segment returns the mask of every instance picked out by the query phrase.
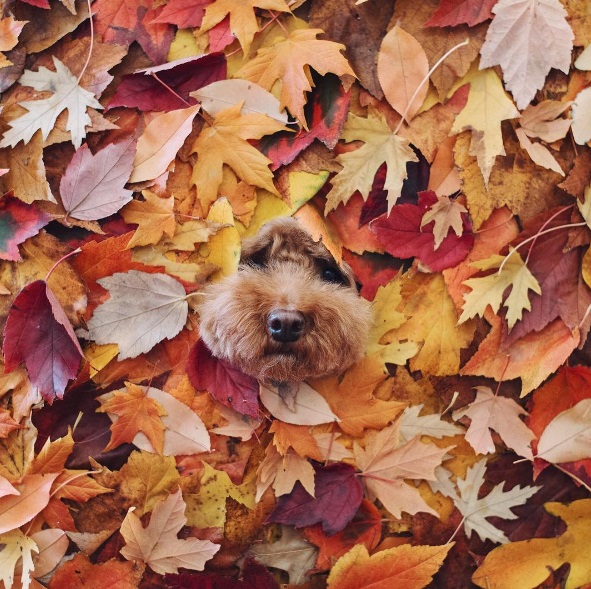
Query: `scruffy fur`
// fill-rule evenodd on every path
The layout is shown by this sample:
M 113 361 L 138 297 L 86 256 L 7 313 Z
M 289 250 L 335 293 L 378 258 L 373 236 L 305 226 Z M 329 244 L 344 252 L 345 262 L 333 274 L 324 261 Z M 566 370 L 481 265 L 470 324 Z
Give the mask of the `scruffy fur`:
M 323 244 L 314 241 L 296 219 L 279 217 L 266 224 L 256 236 L 244 241 L 238 272 L 207 287 L 200 311 L 200 333 L 204 342 L 215 356 L 228 362 L 263 382 L 281 383 L 302 381 L 342 372 L 363 355 L 370 323 L 369 303 L 358 296 L 352 272 L 346 264 L 338 264 Z M 269 316 L 275 312 L 296 312 L 303 317 L 302 335 L 296 341 L 276 341 L 270 333 Z

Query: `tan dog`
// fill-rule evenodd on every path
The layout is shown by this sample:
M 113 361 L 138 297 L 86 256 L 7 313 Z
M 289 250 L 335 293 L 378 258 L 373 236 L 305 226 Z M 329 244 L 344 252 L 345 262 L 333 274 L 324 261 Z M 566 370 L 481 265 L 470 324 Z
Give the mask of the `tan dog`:
M 358 296 L 351 270 L 346 264 L 339 265 L 321 242 L 315 242 L 296 219 L 279 217 L 266 224 L 256 236 L 244 241 L 238 272 L 205 288 L 205 301 L 200 309 L 201 322 L 200 330 L 203 341 L 215 356 L 228 362 L 261 381 L 276 384 L 302 381 L 342 372 L 363 355 L 371 320 L 369 303 Z

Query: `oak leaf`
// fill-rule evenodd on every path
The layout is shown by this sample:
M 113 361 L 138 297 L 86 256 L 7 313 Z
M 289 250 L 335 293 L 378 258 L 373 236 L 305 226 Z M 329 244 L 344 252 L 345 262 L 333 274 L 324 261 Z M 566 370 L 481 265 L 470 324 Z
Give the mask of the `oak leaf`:
M 508 256 L 494 255 L 484 260 L 471 263 L 474 267 L 482 271 L 495 270 L 495 272 L 486 276 L 467 279 L 464 284 L 473 290 L 464 296 L 463 312 L 459 319 L 459 324 L 477 315 L 483 316 L 489 305 L 496 314 L 502 303 L 507 309 L 507 323 L 510 330 L 522 317 L 523 309 L 530 310 L 531 306 L 528 296 L 529 290 L 540 295 L 542 291 L 539 284 L 516 250 L 511 247 Z M 505 291 L 511 286 L 511 293 L 505 297 Z
M 31 574 L 35 567 L 33 557 L 33 553 L 38 553 L 39 549 L 34 540 L 30 537 L 24 534 L 18 529 L 12 531 L 0 534 L 0 544 L 4 546 L 0 551 L 0 579 L 4 584 L 5 587 L 13 587 L 16 566 L 20 559 L 21 581 L 23 589 L 29 589 L 31 578 Z
M 379 168 L 386 162 L 387 170 L 384 188 L 387 192 L 388 212 L 390 212 L 400 195 L 403 182 L 407 176 L 407 162 L 416 162 L 418 159 L 407 140 L 394 134 L 381 114 L 371 112 L 366 119 L 350 113 L 341 137 L 348 142 L 359 140 L 365 142 L 360 148 L 337 156 L 336 160 L 344 167 L 331 181 L 332 189 L 327 195 L 325 214 L 334 209 L 341 203 L 346 204 L 357 190 L 366 202 L 372 187 L 374 178 Z
M 403 586 L 407 589 L 420 589 L 429 585 L 454 543 L 443 546 L 417 546 L 403 545 L 379 551 L 370 556 L 366 547 L 360 544 L 354 547 L 337 561 L 330 572 L 327 582 L 328 589 L 357 589 L 361 587 L 382 587 Z
M 501 126 L 501 121 L 518 117 L 519 113 L 503 89 L 500 79 L 492 69 L 481 71 L 472 70 L 467 79 L 470 83 L 470 88 L 467 104 L 456 118 L 451 130 L 452 135 L 469 129 L 472 134 L 469 153 L 476 156 L 486 187 L 489 180 L 492 168 L 498 155 L 505 155 Z
M 115 343 L 119 346 L 119 359 L 133 358 L 152 349 L 156 344 L 164 339 L 171 339 L 181 331 L 185 324 L 188 313 L 185 289 L 176 279 L 164 274 L 151 274 L 133 270 L 100 279 L 96 281 L 110 292 L 110 298 L 97 308 L 88 323 L 88 338 L 100 344 Z
M 130 176 L 135 147 L 135 140 L 131 137 L 117 144 L 110 144 L 93 156 L 86 143 L 75 153 L 60 181 L 60 195 L 67 215 L 80 220 L 95 220 L 107 217 L 115 213 L 132 198 L 132 191 L 124 188 Z
M 86 133 L 85 127 L 91 125 L 91 120 L 86 111 L 87 107 L 102 109 L 102 105 L 98 102 L 93 94 L 80 86 L 77 79 L 59 59 L 53 57 L 55 72 L 41 66 L 37 72 L 26 70 L 19 80 L 21 85 L 33 87 L 36 91 L 53 91 L 52 95 L 48 98 L 20 103 L 28 112 L 9 123 L 11 128 L 3 136 L 0 147 L 13 147 L 21 141 L 28 143 L 37 130 L 41 130 L 43 139 L 47 139 L 50 132 L 54 127 L 58 116 L 62 111 L 67 110 L 69 114 L 66 129 L 70 132 L 72 142 L 76 148 L 79 148 Z
M 474 448 L 475 452 L 480 454 L 495 453 L 495 447 L 490 430 L 496 431 L 507 446 L 512 449 L 519 455 L 533 461 L 531 442 L 536 436 L 520 419 L 520 415 L 528 413 L 512 399 L 499 396 L 493 393 L 489 387 L 476 386 L 477 395 L 475 400 L 467 406 L 453 412 L 454 421 L 466 416 L 472 420 L 465 435 L 466 441 Z
M 144 201 L 134 200 L 126 205 L 121 213 L 126 222 L 138 224 L 138 228 L 126 247 L 128 249 L 138 246 L 157 244 L 165 234 L 171 239 L 174 235 L 176 228 L 176 220 L 173 208 L 174 204 L 174 197 L 161 198 L 149 190 L 143 191 Z
M 240 69 L 237 75 L 252 81 L 270 91 L 276 82 L 280 82 L 280 101 L 281 109 L 286 107 L 302 126 L 307 129 L 304 107 L 307 92 L 311 91 L 313 86 L 311 68 L 323 76 L 331 72 L 338 76 L 347 75 L 356 76 L 341 52 L 346 47 L 342 44 L 315 38 L 322 33 L 322 29 L 296 29 L 290 33 L 289 37 L 281 36 L 275 38 L 272 45 L 259 49 L 256 56 Z
M 378 498 L 387 510 L 396 518 L 400 518 L 403 511 L 412 514 L 423 512 L 438 515 L 424 500 L 417 489 L 404 482 L 406 480 L 436 480 L 434 469 L 440 465 L 449 448 L 440 448 L 431 443 L 425 444 L 416 437 L 399 446 L 399 436 L 400 420 L 395 423 L 377 432 L 369 432 L 366 436 L 365 449 L 355 442 L 354 449 L 356 464 L 365 482 L 370 498 Z
M 533 589 L 543 583 L 552 571 L 556 571 L 567 562 L 570 566 L 564 589 L 575 589 L 591 584 L 591 571 L 586 547 L 591 541 L 591 528 L 588 523 L 591 516 L 591 499 L 583 499 L 567 504 L 550 502 L 543 505 L 550 514 L 560 517 L 566 523 L 566 529 L 559 537 L 545 538 L 534 538 L 503 545 L 490 552 L 473 575 L 472 580 L 477 586 L 489 589 L 512 589 L 516 587 L 523 589 Z
M 484 481 L 484 476 L 486 468 L 486 459 L 482 459 L 467 470 L 465 478 L 457 480 L 457 485 L 460 492 L 458 497 L 454 497 L 454 503 L 464 517 L 464 528 L 468 539 L 474 530 L 483 541 L 489 539 L 495 542 L 506 543 L 510 541 L 504 533 L 485 518 L 495 516 L 504 519 L 517 519 L 516 515 L 512 512 L 512 508 L 524 504 L 527 499 L 536 493 L 542 487 L 516 486 L 507 491 L 503 490 L 504 483 L 498 483 L 486 496 L 480 496 L 479 491 Z
M 152 512 L 149 524 L 144 528 L 140 520 L 133 512 L 133 508 L 129 510 L 121 526 L 120 531 L 127 544 L 121 549 L 121 553 L 127 560 L 138 560 L 145 563 L 155 572 L 161 574 L 178 572 L 179 567 L 195 570 L 203 570 L 205 563 L 213 557 L 220 547 L 207 540 L 200 540 L 196 538 L 179 539 L 177 535 L 186 522 L 185 511 L 185 503 L 180 488 L 164 500 L 157 503 Z
M 512 93 L 519 109 L 524 109 L 543 85 L 551 68 L 561 69 L 566 75 L 570 67 L 574 35 L 566 19 L 567 12 L 558 0 L 544 0 L 536 3 L 520 0 L 499 0 L 492 9 L 495 16 L 487 31 L 486 39 L 481 49 L 480 68 L 489 68 L 499 64 L 502 68 L 506 86 Z
M 157 453 L 162 454 L 163 450 L 163 435 L 165 427 L 160 417 L 165 416 L 166 412 L 160 403 L 154 399 L 148 397 L 145 388 L 131 383 L 126 383 L 126 389 L 115 391 L 112 397 L 103 401 L 97 411 L 113 413 L 119 417 L 111 427 L 111 439 L 105 449 L 106 452 L 125 442 L 132 442 L 137 433 L 141 431 L 145 434 Z
M 279 195 L 273 183 L 273 175 L 268 165 L 272 162 L 246 140 L 257 139 L 284 129 L 283 125 L 267 116 L 256 113 L 241 114 L 241 102 L 220 112 L 209 125 L 205 126 L 192 146 L 191 152 L 197 153 L 197 161 L 190 181 L 199 187 L 199 197 L 206 211 L 217 196 L 223 177 L 223 166 L 227 165 L 246 183 L 263 188 L 274 194 Z

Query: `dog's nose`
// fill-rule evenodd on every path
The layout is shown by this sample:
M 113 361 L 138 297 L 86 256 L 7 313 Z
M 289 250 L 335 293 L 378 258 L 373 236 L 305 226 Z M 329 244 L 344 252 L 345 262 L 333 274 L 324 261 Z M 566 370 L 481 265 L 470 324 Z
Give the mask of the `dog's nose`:
M 303 314 L 296 310 L 282 309 L 278 309 L 271 312 L 267 317 L 267 327 L 269 335 L 277 342 L 295 342 L 300 338 L 304 331 L 305 321 Z

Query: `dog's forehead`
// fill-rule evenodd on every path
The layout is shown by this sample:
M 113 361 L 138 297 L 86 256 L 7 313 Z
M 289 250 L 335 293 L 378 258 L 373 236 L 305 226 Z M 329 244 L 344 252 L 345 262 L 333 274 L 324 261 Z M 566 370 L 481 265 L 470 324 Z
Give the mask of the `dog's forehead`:
M 263 226 L 256 236 L 244 240 L 242 247 L 242 258 L 247 259 L 264 249 L 269 258 L 280 259 L 285 259 L 303 257 L 309 257 L 322 258 L 328 260 L 334 260 L 327 248 L 320 242 L 315 241 L 296 219 L 288 217 L 274 219 Z

